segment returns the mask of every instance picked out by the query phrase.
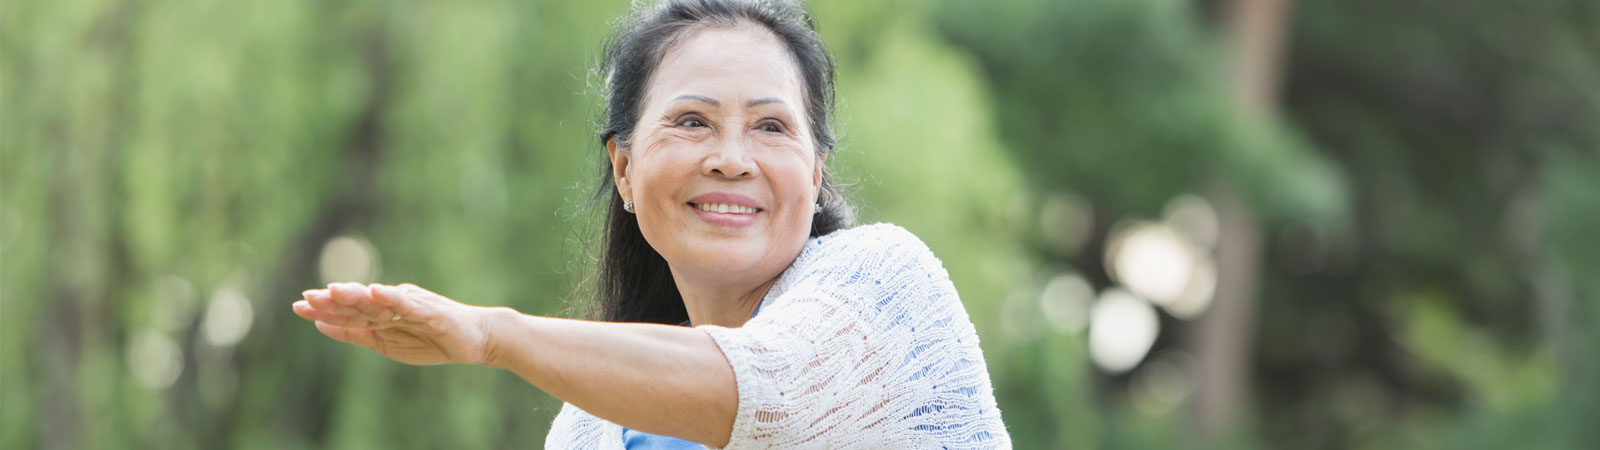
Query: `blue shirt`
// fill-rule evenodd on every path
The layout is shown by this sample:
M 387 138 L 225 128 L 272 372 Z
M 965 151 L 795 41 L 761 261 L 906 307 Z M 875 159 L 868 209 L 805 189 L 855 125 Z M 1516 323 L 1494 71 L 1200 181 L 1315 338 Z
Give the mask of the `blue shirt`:
M 632 450 L 700 450 L 706 448 L 700 444 L 677 438 L 652 434 L 633 430 L 623 427 L 623 434 L 624 448 Z M 759 312 L 761 305 L 759 302 L 752 314 L 751 319 Z M 681 325 L 692 326 L 686 321 Z
M 623 428 L 623 437 L 625 448 L 630 449 L 673 450 L 702 450 L 706 448 L 700 444 L 676 438 L 651 434 Z

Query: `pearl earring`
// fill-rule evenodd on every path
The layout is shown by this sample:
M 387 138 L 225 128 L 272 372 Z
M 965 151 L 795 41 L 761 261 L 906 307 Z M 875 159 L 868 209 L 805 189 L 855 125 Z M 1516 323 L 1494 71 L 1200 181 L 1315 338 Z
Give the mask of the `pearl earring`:
M 625 200 L 623 203 L 623 209 L 627 212 L 634 213 L 634 202 Z

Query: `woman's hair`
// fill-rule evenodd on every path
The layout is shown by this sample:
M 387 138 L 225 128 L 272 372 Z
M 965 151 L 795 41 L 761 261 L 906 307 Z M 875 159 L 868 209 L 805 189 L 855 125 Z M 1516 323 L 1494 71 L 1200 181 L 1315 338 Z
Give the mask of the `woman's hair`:
M 629 148 L 653 72 L 666 53 L 690 33 L 708 27 L 759 26 L 779 39 L 795 62 L 804 90 L 806 113 L 818 158 L 833 148 L 836 139 L 832 129 L 834 64 L 808 12 L 798 2 L 787 0 L 746 1 L 732 0 L 666 0 L 654 5 L 637 9 L 620 23 L 613 36 L 607 42 L 598 71 L 604 78 L 605 105 L 599 138 L 602 147 L 613 137 L 619 147 Z M 687 311 L 664 258 L 651 247 L 642 234 L 635 215 L 624 210 L 612 176 L 612 163 L 606 158 L 595 199 L 610 204 L 605 209 L 605 236 L 598 268 L 596 318 L 603 321 L 677 324 L 688 320 Z M 824 167 L 818 202 L 822 205 L 813 219 L 810 236 L 822 236 L 849 225 L 853 214 Z

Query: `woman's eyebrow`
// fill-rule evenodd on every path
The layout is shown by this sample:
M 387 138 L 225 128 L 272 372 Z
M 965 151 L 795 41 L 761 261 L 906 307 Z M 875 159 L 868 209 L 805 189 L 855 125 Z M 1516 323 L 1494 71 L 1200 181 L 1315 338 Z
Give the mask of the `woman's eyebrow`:
M 773 103 L 781 104 L 785 106 L 788 106 L 786 102 L 779 98 L 769 97 L 764 98 L 760 98 L 751 100 L 746 103 L 746 107 L 752 107 L 764 104 Z
M 717 100 L 706 96 L 694 94 L 684 94 L 674 98 L 668 103 L 686 100 L 696 101 L 720 107 L 721 103 Z M 771 103 L 775 103 L 787 106 L 787 102 L 779 98 L 773 97 L 766 97 L 751 100 L 746 103 L 746 107 L 752 107 Z
M 691 94 L 684 94 L 686 95 L 681 95 L 672 99 L 669 103 L 684 100 L 690 100 L 697 101 L 720 107 L 720 102 L 717 100 L 706 96 Z

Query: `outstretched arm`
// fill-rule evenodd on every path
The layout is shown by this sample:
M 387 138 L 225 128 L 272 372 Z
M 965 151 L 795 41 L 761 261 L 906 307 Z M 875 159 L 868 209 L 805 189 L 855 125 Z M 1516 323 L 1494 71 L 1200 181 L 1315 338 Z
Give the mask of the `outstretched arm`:
M 673 436 L 716 447 L 728 444 L 739 400 L 733 370 L 716 343 L 703 330 L 654 324 L 594 322 L 525 315 L 508 308 L 488 308 L 462 304 L 413 285 L 394 286 L 335 283 L 327 289 L 310 290 L 292 307 L 297 315 L 316 322 L 317 330 L 334 339 L 366 347 L 397 361 L 417 365 L 454 363 L 481 364 L 509 370 L 535 386 L 594 415 L 626 427 L 650 433 Z

